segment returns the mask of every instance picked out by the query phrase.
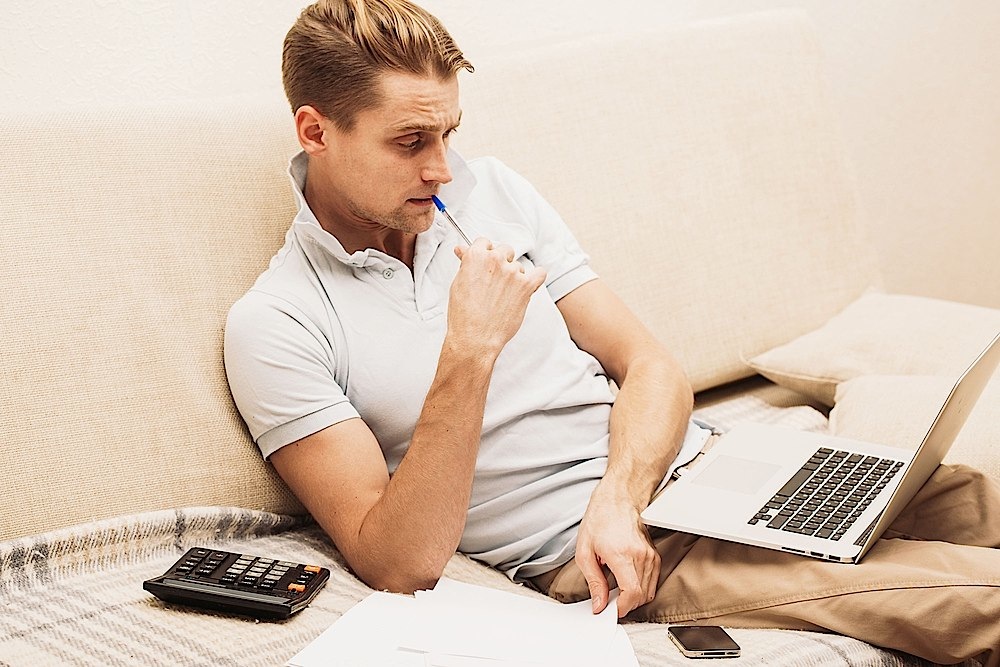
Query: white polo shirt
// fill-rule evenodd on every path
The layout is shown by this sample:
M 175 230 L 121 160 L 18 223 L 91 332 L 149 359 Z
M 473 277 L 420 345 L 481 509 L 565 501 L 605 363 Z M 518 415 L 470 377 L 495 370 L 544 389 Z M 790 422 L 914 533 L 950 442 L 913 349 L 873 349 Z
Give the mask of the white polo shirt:
M 348 254 L 336 238 L 322 229 L 303 197 L 308 159 L 303 153 L 291 160 L 290 171 L 299 209 L 284 244 L 251 290 L 230 309 L 225 338 L 225 366 L 235 401 L 263 455 L 338 422 L 361 416 L 377 438 L 392 474 L 404 456 L 436 368 L 445 331 L 450 286 L 460 264 L 452 250 L 462 239 L 439 214 L 429 230 L 417 236 L 413 273 L 399 260 L 372 248 Z M 596 276 L 585 255 L 563 221 L 528 182 L 493 158 L 464 161 L 453 151 L 449 156 L 454 179 L 439 195 L 472 239 L 481 236 L 513 246 L 518 259 L 547 269 L 546 285 L 532 296 L 521 328 L 501 352 L 490 383 L 468 517 L 459 550 L 520 579 L 540 574 L 572 559 L 578 525 L 593 490 L 607 467 L 609 414 L 614 398 L 600 363 L 573 343 L 555 301 Z

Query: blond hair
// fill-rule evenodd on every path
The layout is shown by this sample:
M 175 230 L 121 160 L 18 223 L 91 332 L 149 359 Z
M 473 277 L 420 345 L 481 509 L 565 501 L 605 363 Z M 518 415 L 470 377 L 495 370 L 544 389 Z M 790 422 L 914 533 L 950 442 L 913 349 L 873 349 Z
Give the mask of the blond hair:
M 346 131 L 352 129 L 357 112 L 379 105 L 380 100 L 379 75 L 388 70 L 444 79 L 463 69 L 472 72 L 473 68 L 440 22 L 425 10 L 405 0 L 319 0 L 304 9 L 286 36 L 283 48 L 282 75 L 285 92 L 293 112 L 308 104 Z

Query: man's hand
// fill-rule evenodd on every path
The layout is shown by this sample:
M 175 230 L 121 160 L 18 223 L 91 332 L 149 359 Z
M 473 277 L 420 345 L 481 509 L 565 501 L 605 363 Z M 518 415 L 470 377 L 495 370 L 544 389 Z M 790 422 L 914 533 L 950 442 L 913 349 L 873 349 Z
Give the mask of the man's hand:
M 526 271 L 524 265 L 516 261 L 514 250 L 509 246 L 501 244 L 495 245 L 487 239 L 479 238 L 470 246 L 457 246 L 454 253 L 461 259 L 461 266 L 452 284 L 448 314 L 449 337 L 458 344 L 473 347 L 485 347 L 485 351 L 497 354 L 520 328 L 531 295 L 542 285 L 546 276 L 545 270 L 534 266 Z
M 639 606 L 652 600 L 657 588 L 661 558 L 651 545 L 648 532 L 639 517 L 639 512 L 630 501 L 602 496 L 599 488 L 593 496 L 581 523 L 577 540 L 576 563 L 587 580 L 593 603 L 593 613 L 599 613 L 607 606 L 609 595 L 609 582 L 601 566 L 607 566 L 621 591 L 618 600 L 618 614 L 620 618 Z

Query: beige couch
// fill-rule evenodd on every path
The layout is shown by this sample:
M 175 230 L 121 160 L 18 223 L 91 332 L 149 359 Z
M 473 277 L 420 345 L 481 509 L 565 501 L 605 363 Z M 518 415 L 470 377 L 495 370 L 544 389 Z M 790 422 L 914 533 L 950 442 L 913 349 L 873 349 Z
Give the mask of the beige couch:
M 0 664 L 281 664 L 368 592 L 258 454 L 232 405 L 221 362 L 222 327 L 228 306 L 244 292 L 280 245 L 294 212 L 284 168 L 295 147 L 290 114 L 280 100 L 222 100 L 208 104 L 35 112 L 5 118 L 0 132 L 2 365 L 0 369 L 0 503 Z M 750 419 L 902 442 L 918 439 L 943 388 L 1000 326 L 1000 311 L 883 293 L 822 76 L 823 64 L 812 29 L 799 13 L 778 13 L 697 25 L 655 34 L 613 35 L 483 62 L 463 82 L 464 121 L 453 145 L 468 156 L 495 154 L 528 177 L 563 214 L 603 276 L 682 360 L 698 392 L 700 415 L 725 426 Z M 198 543 L 326 565 L 335 574 L 311 607 L 288 622 L 263 624 L 163 605 L 142 591 L 141 580 L 162 572 L 185 548 Z M 919 664 L 846 638 L 797 632 L 733 630 L 748 662 L 775 664 Z M 1000 387 L 991 386 L 950 458 L 980 465 L 998 477 Z M 685 664 L 658 625 L 631 624 L 627 628 L 642 665 Z M 532 594 L 484 567 L 456 555 L 448 575 Z

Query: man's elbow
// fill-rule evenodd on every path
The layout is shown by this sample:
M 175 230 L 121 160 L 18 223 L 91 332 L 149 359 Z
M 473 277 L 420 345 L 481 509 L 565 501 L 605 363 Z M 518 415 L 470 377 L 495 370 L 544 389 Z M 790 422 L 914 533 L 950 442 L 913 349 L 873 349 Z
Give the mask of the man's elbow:
M 411 594 L 419 590 L 429 590 L 434 588 L 443 573 L 443 568 L 433 571 L 420 571 L 416 570 L 383 572 L 361 577 L 369 587 L 378 590 L 401 594 Z
M 666 390 L 671 394 L 678 405 L 682 407 L 686 405 L 689 410 L 693 405 L 694 399 L 693 390 L 689 377 L 678 359 L 668 352 L 664 346 L 657 344 L 649 347 L 638 364 L 665 386 Z
M 403 594 L 411 594 L 418 590 L 426 590 L 433 589 L 443 574 L 444 569 L 451 555 L 447 558 L 414 557 L 361 564 L 353 570 L 369 586 L 374 589 Z

